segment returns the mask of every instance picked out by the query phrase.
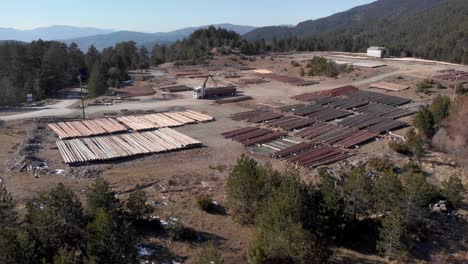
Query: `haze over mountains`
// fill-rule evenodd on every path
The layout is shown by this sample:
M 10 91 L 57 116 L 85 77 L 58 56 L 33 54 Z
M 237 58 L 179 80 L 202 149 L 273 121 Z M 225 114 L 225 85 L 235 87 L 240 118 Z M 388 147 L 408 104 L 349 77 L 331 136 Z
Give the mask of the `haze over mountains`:
M 69 44 L 73 42 L 77 43 L 81 50 L 86 50 L 90 45 L 95 45 L 99 50 L 116 44 L 123 41 L 134 41 L 139 45 L 143 45 L 151 48 L 156 44 L 165 44 L 177 41 L 189 36 L 190 34 L 199 29 L 208 27 L 209 25 L 196 27 L 189 27 L 167 32 L 147 33 L 132 31 L 118 31 L 86 27 L 60 26 L 55 26 L 40 28 L 29 30 L 19 30 L 8 28 L 0 28 L 0 41 L 5 40 L 11 40 L 28 42 L 39 39 L 46 40 L 58 40 L 63 41 Z M 225 23 L 227 24 L 216 24 L 213 26 L 232 30 L 243 35 L 256 28 L 251 26 L 236 25 Z

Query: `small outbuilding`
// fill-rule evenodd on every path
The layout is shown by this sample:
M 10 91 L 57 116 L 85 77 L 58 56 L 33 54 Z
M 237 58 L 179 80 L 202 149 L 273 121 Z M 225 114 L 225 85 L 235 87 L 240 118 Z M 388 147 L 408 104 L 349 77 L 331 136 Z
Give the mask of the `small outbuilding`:
M 367 49 L 367 55 L 370 57 L 381 58 L 388 57 L 389 55 L 389 51 L 388 49 L 384 47 L 380 47 L 372 46 Z

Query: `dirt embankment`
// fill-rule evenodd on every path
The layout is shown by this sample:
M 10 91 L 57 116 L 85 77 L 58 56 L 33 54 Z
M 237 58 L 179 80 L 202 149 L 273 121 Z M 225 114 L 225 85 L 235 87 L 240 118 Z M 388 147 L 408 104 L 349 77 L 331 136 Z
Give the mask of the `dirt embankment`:
M 449 154 L 459 164 L 464 167 L 465 172 L 468 168 L 468 96 L 464 96 L 458 98 L 451 108 L 450 116 L 444 127 L 440 129 L 433 139 L 433 144 L 435 148 Z M 464 178 L 465 182 L 467 180 L 465 176 Z

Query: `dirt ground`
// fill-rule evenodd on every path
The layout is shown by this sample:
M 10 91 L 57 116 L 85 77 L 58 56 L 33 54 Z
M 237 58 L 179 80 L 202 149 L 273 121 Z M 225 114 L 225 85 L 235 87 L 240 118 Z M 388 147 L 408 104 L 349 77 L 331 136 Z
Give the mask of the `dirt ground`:
M 23 210 L 25 200 L 62 182 L 73 190 L 82 198 L 95 177 L 104 177 L 124 200 L 136 184 L 143 186 L 152 204 L 158 204 L 154 215 L 164 220 L 175 216 L 186 226 L 194 229 L 206 240 L 190 243 L 177 242 L 149 235 L 145 237 L 145 244 L 158 246 L 165 249 L 169 259 L 183 260 L 188 264 L 205 244 L 212 242 L 220 249 L 226 263 L 245 263 L 252 229 L 234 223 L 228 213 L 215 215 L 204 213 L 196 208 L 196 197 L 201 194 L 208 194 L 222 206 L 226 205 L 225 183 L 229 172 L 240 155 L 249 152 L 240 144 L 223 138 L 220 133 L 247 126 L 242 122 L 234 121 L 229 118 L 231 114 L 262 107 L 275 107 L 298 102 L 289 98 L 300 93 L 319 91 L 350 84 L 366 89 L 375 81 L 385 80 L 410 85 L 411 89 L 399 92 L 381 92 L 413 99 L 415 103 L 409 106 L 414 108 L 427 103 L 439 93 L 446 93 L 450 91 L 435 91 L 430 95 L 415 93 L 417 82 L 434 75 L 437 70 L 454 67 L 444 65 L 433 65 L 388 61 L 387 66 L 374 69 L 359 68 L 338 78 L 314 77 L 302 77 L 306 80 L 319 80 L 321 84 L 301 87 L 270 80 L 266 83 L 238 86 L 241 93 L 252 96 L 254 100 L 218 106 L 209 100 L 192 99 L 192 92 L 166 93 L 161 91 L 157 82 L 140 84 L 147 91 L 151 84 L 156 94 L 138 97 L 136 102 L 126 102 L 105 106 L 91 106 L 86 109 L 88 118 L 99 117 L 106 113 L 121 114 L 123 109 L 137 113 L 144 110 L 165 111 L 194 110 L 216 117 L 214 122 L 184 126 L 175 129 L 202 142 L 204 147 L 177 152 L 147 156 L 134 159 L 73 167 L 64 164 L 55 145 L 56 136 L 48 129 L 40 130 L 42 140 L 36 156 L 47 164 L 42 173 L 10 171 L 11 161 L 28 132 L 36 125 L 45 126 L 48 121 L 55 120 L 60 117 L 36 118 L 34 122 L 27 120 L 11 121 L 0 123 L 0 153 L 1 177 L 17 202 L 19 210 Z M 224 67 L 241 64 L 258 69 L 267 69 L 279 74 L 298 77 L 300 67 L 293 67 L 291 60 L 305 64 L 304 60 L 324 53 L 300 53 L 263 57 L 256 57 L 255 61 L 243 60 L 229 56 L 217 57 L 211 64 Z M 408 159 L 388 149 L 388 138 L 383 138 L 353 151 L 357 154 L 345 162 L 334 164 L 331 168 L 339 168 L 349 163 L 356 163 L 377 156 L 386 156 L 400 165 Z M 446 155 L 439 153 L 430 153 L 424 160 L 424 170 L 430 174 L 430 180 L 438 184 L 454 173 L 463 174 Z M 340 263 L 386 263 L 385 259 L 372 255 L 366 255 L 346 249 L 338 249 L 333 262 Z M 171 82 L 192 87 L 201 85 L 203 79 L 171 78 Z M 286 163 L 255 154 L 253 156 L 262 162 L 271 162 L 274 168 L 282 169 Z M 315 181 L 316 171 L 302 170 L 304 180 Z M 228 69 L 235 72 L 245 78 L 254 78 L 252 71 Z M 79 116 L 81 110 L 68 107 L 67 117 Z M 219 77 L 223 82 L 237 84 L 238 80 Z M 404 135 L 405 129 L 394 133 Z

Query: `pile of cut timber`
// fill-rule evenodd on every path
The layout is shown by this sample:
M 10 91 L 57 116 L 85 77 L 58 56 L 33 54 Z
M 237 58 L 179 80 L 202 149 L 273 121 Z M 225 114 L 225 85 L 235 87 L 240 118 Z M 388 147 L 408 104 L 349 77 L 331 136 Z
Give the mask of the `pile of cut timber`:
M 173 86 L 167 86 L 160 88 L 160 89 L 164 91 L 173 93 L 178 92 L 191 91 L 194 89 L 185 85 L 175 85 Z
M 235 96 L 237 97 L 223 98 L 225 99 L 216 100 L 215 103 L 219 104 L 223 104 L 239 102 L 248 100 L 252 100 L 253 98 L 249 96 Z
M 97 161 L 101 161 L 110 160 L 146 154 L 167 152 L 192 147 L 200 146 L 201 142 L 187 136 L 169 128 L 163 128 L 158 130 L 149 132 L 125 134 L 112 136 L 95 137 L 80 139 L 65 140 L 55 141 L 58 147 L 64 161 L 68 164 Z
M 205 122 L 212 121 L 215 119 L 212 117 L 195 111 L 189 110 L 188 111 L 180 112 L 160 113 L 147 115 L 135 116 L 127 116 L 116 118 L 121 122 L 132 129 L 137 131 L 155 129 L 165 127 L 176 127 L 194 123 L 199 122 Z
M 60 139 L 64 139 L 80 137 L 85 137 L 106 134 L 127 131 L 128 129 L 113 119 L 109 118 L 100 118 L 100 119 L 77 121 L 66 122 L 52 123 L 48 124 L 49 128 L 50 128 L 58 135 Z
M 372 85 L 371 83 L 370 88 L 374 88 L 386 90 L 395 91 L 400 91 L 405 90 L 410 88 L 409 86 L 405 85 L 400 85 L 395 83 L 385 82 L 378 82 L 373 84 Z

